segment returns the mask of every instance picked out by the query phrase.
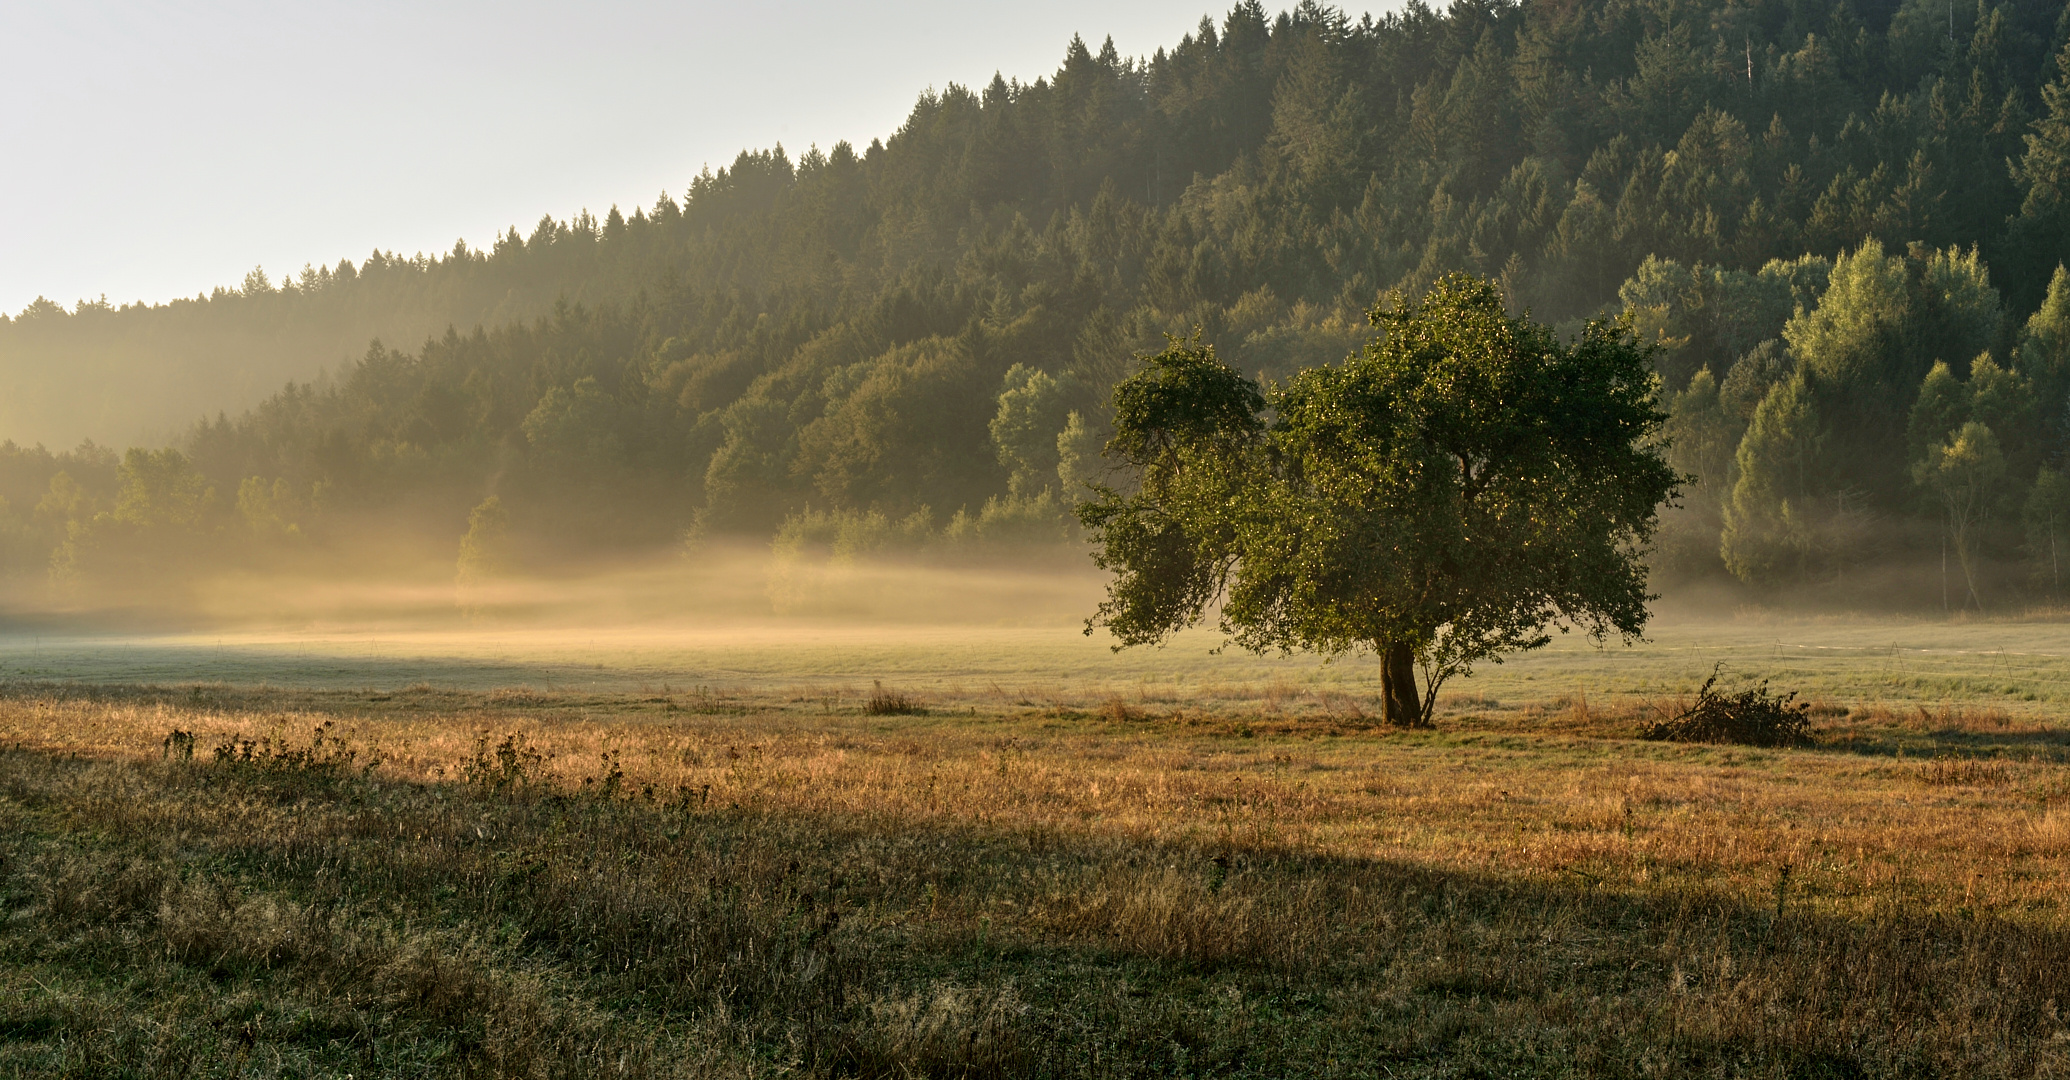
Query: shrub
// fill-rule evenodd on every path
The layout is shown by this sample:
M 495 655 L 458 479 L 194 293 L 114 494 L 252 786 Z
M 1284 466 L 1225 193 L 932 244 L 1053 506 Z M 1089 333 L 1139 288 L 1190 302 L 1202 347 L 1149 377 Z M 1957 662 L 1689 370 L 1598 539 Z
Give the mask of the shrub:
M 1640 733 L 1642 738 L 1661 741 L 1732 744 L 1765 747 L 1800 747 L 1812 745 L 1808 715 L 1811 705 L 1795 702 L 1796 691 L 1779 696 L 1769 693 L 1767 681 L 1736 694 L 1726 694 L 1715 689 L 1722 667 L 1715 669 L 1700 689 L 1695 703 L 1678 715 L 1650 725 Z
M 926 710 L 916 697 L 900 692 L 887 690 L 879 680 L 874 685 L 874 691 L 865 704 L 865 712 L 870 715 L 924 715 Z

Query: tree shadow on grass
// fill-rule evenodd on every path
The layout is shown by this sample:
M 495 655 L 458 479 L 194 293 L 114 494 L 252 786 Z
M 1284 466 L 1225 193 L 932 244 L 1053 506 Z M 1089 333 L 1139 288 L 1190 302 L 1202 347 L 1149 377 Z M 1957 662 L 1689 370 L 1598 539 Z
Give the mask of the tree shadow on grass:
M 1874 918 L 1837 918 L 1799 901 L 1780 867 L 1774 902 L 1751 904 L 1698 888 L 1654 891 L 1443 869 L 1400 860 L 1323 857 L 1205 832 L 1187 840 L 873 814 L 780 812 L 542 788 L 420 784 L 217 765 L 73 761 L 0 751 L 0 888 L 15 912 L 0 968 L 67 971 L 113 995 L 96 1011 L 25 999 L 0 1011 L 6 1029 L 41 1047 L 168 1019 L 124 987 L 184 988 L 189 1007 L 243 1009 L 243 1028 L 189 1024 L 200 1055 L 250 1053 L 253 1039 L 294 1057 L 294 1025 L 270 1027 L 272 1011 L 327 1016 L 346 1005 L 388 1035 L 346 1055 L 345 1065 L 389 1066 L 399 1038 L 457 1049 L 436 1072 L 498 1071 L 584 1046 L 649 1072 L 679 1043 L 735 1047 L 752 1059 L 794 1061 L 805 1075 L 1335 1075 L 1346 1062 L 1399 1075 L 1690 1074 L 1810 1076 L 2034 1076 L 2064 1064 L 2060 1003 L 2070 1002 L 2070 932 L 2058 912 L 2011 919 L 1893 900 Z M 524 1029 L 483 1030 L 482 1016 L 526 1017 Z
M 1818 749 L 1877 757 L 1904 758 L 1947 756 L 1971 758 L 2003 757 L 2015 760 L 2060 763 L 2070 762 L 2070 730 L 2023 730 L 1997 731 L 1957 728 L 1913 729 L 1880 726 L 1838 729 L 1828 728 L 1818 732 Z

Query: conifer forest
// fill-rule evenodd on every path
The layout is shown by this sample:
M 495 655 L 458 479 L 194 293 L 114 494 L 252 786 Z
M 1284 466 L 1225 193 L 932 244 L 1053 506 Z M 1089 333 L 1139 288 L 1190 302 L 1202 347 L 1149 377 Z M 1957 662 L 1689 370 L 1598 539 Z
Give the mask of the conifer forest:
M 2055 600 L 2070 556 L 2070 11 L 2045 0 L 1464 0 L 1357 19 L 1313 2 L 1276 14 L 1246 2 L 1142 59 L 1073 39 L 1053 76 L 924 93 L 900 128 L 865 146 L 752 149 L 642 206 L 556 218 L 434 255 L 372 254 L 157 305 L 38 301 L 0 326 L 0 562 L 16 580 L 84 581 L 137 569 L 162 577 L 230 561 L 332 559 L 369 526 L 520 568 L 748 536 L 802 550 L 946 552 L 1071 540 L 1071 507 L 1101 475 L 1112 387 L 1167 338 L 1198 332 L 1240 370 L 1270 382 L 1353 353 L 1374 333 L 1367 312 L 1459 270 L 1497 282 L 1511 307 L 1574 336 L 1589 319 L 1625 317 L 1651 346 L 1674 465 L 1689 478 L 1649 557 L 1657 582 L 1699 580 L 1754 593 L 1976 611 Z

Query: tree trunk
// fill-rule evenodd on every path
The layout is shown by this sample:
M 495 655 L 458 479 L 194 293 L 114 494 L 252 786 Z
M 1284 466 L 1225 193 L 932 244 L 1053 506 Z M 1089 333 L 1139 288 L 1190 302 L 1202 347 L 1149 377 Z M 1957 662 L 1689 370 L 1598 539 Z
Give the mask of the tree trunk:
M 1421 699 L 1417 691 L 1414 650 L 1407 644 L 1391 644 L 1382 650 L 1382 691 L 1385 721 L 1398 726 L 1411 727 L 1424 727 Z

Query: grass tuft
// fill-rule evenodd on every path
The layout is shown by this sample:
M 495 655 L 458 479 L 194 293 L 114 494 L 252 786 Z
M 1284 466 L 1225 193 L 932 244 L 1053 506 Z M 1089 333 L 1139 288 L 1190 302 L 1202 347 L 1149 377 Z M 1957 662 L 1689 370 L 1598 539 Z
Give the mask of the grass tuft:
M 880 681 L 876 681 L 871 696 L 865 701 L 864 712 L 869 715 L 925 715 L 926 710 L 917 697 L 901 692 L 886 689 Z
M 1147 711 L 1130 705 L 1120 697 L 1111 697 L 1102 704 L 1097 711 L 1098 716 L 1112 723 L 1129 723 L 1140 722 L 1148 717 Z

